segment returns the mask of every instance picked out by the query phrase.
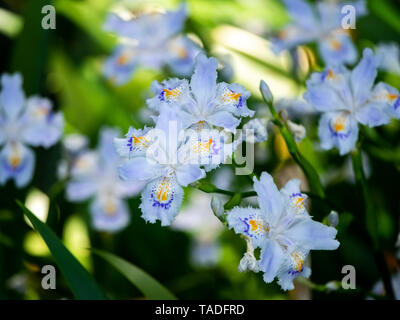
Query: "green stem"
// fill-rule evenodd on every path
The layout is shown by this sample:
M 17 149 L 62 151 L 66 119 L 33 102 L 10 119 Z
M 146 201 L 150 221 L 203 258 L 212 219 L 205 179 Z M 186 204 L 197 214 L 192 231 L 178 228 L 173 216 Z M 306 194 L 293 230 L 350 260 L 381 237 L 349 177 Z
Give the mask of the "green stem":
M 326 292 L 330 290 L 326 284 L 317 284 L 306 278 L 300 277 L 299 277 L 295 280 L 298 282 L 306 286 L 315 291 L 324 292 Z M 339 283 L 335 283 L 335 285 L 338 287 L 336 288 L 340 288 L 340 284 Z
M 306 286 L 315 291 L 327 293 L 334 292 L 345 294 L 349 292 L 350 291 L 342 288 L 341 287 L 341 283 L 338 281 L 333 281 L 329 283 L 325 284 L 317 284 L 306 278 L 301 277 L 297 277 L 296 281 Z M 353 292 L 355 293 L 366 296 L 371 297 L 377 300 L 381 300 L 385 298 L 383 297 L 375 294 L 369 291 L 361 289 L 362 288 L 351 289 L 352 294 Z
M 325 193 L 321 182 L 319 176 L 317 172 L 310 162 L 303 156 L 299 150 L 295 141 L 286 123 L 281 120 L 281 118 L 275 109 L 272 102 L 267 101 L 264 99 L 265 102 L 268 106 L 270 111 L 273 118 L 272 122 L 278 127 L 284 139 L 289 151 L 292 157 L 301 168 L 307 178 L 312 193 L 318 196 L 323 199 L 325 198 Z
M 383 254 L 380 248 L 380 244 L 377 227 L 377 217 L 376 217 L 372 200 L 366 180 L 364 172 L 361 151 L 357 148 L 351 153 L 354 173 L 356 179 L 357 187 L 360 193 L 362 200 L 363 207 L 361 213 L 359 221 L 364 225 L 371 243 L 372 250 L 378 269 L 381 274 L 387 296 L 391 299 L 394 299 L 394 292 L 392 286 L 390 273 Z
M 240 203 L 242 199 L 242 195 L 241 193 L 237 193 L 233 195 L 228 202 L 225 203 L 224 208 L 227 211 L 231 209 L 240 204 Z
M 204 192 L 209 193 L 216 193 L 231 196 L 233 196 L 235 193 L 231 191 L 225 190 L 218 188 L 214 185 L 205 181 L 200 180 L 193 184 L 191 185 L 194 187 Z
M 247 191 L 249 192 L 244 192 L 240 195 L 242 195 L 242 198 L 253 197 L 253 196 L 257 196 L 257 193 L 254 191 Z
M 218 188 L 214 185 L 210 183 L 201 181 L 199 181 L 191 186 L 207 193 L 216 193 L 224 195 L 233 196 L 237 194 L 241 194 L 241 198 L 245 198 L 255 196 L 257 196 L 257 193 L 255 191 L 237 192 L 230 191 Z
M 227 211 L 240 204 L 242 199 L 248 197 L 257 196 L 256 191 L 238 192 L 237 193 L 230 191 L 221 189 L 210 183 L 203 181 L 198 181 L 191 186 L 207 193 L 216 193 L 230 196 L 230 199 L 226 202 L 224 206 L 224 210 Z M 226 219 L 226 214 L 218 215 L 215 212 L 214 214 L 224 225 L 228 226 Z
M 363 215 L 360 217 L 365 224 L 366 229 L 368 232 L 375 248 L 378 248 L 377 223 L 376 217 L 374 213 L 373 206 L 366 181 L 364 172 L 363 167 L 362 158 L 360 150 L 356 149 L 351 154 L 352 158 L 353 166 L 354 173 L 358 190 L 359 188 L 360 195 L 363 201 Z

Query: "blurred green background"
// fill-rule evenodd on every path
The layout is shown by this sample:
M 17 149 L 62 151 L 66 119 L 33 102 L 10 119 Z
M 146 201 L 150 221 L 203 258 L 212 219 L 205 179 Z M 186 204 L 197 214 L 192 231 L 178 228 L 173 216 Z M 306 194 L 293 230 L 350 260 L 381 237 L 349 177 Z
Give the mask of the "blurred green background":
M 230 230 L 218 230 L 205 240 L 217 243 L 217 262 L 207 265 L 193 262 L 193 244 L 204 238 L 199 230 L 161 227 L 159 223 L 147 224 L 140 217 L 139 198 L 130 199 L 131 223 L 126 229 L 114 235 L 91 230 L 87 203 L 77 204 L 65 201 L 65 183 L 57 180 L 57 169 L 63 152 L 60 143 L 49 150 L 36 149 L 37 165 L 33 181 L 25 189 L 17 190 L 12 181 L 0 188 L 0 299 L 49 299 L 72 298 L 72 294 L 61 274 L 57 272 L 57 290 L 43 290 L 40 285 L 42 275 L 39 271 L 43 265 L 54 263 L 50 253 L 38 234 L 26 222 L 14 199 L 20 199 L 36 214 L 41 215 L 83 265 L 91 272 L 99 285 L 113 299 L 140 299 L 143 295 L 120 274 L 89 251 L 89 247 L 100 248 L 118 255 L 142 268 L 182 299 L 289 299 L 302 298 L 327 299 L 340 298 L 351 299 L 363 297 L 364 292 L 331 293 L 312 291 L 300 283 L 293 292 L 284 293 L 276 283 L 265 285 L 260 274 L 237 272 L 237 266 L 245 250 L 245 243 Z M 65 133 L 80 133 L 89 136 L 91 147 L 96 147 L 99 129 L 103 126 L 119 127 L 125 133 L 130 125 L 140 127 L 150 122 L 144 111 L 151 81 L 170 77 L 166 73 L 140 69 L 132 80 L 124 86 L 114 87 L 104 79 L 101 72 L 102 64 L 116 44 L 116 37 L 101 30 L 106 14 L 117 4 L 136 12 L 150 6 L 175 9 L 180 1 L 40 0 L 1 0 L 0 5 L 0 72 L 21 72 L 24 78 L 24 88 L 27 95 L 38 94 L 51 98 L 56 108 L 63 111 L 66 119 Z M 299 70 L 294 70 L 290 54 L 276 56 L 270 51 L 268 37 L 286 23 L 288 18 L 282 3 L 277 0 L 190 0 L 185 31 L 200 40 L 208 54 L 230 61 L 233 72 L 233 81 L 241 83 L 253 93 L 248 105 L 261 115 L 265 112 L 258 89 L 260 79 L 267 81 L 276 98 L 298 98 L 304 90 L 304 81 L 312 71 L 322 67 L 312 45 L 299 51 L 304 60 Z M 357 272 L 357 285 L 368 291 L 380 278 L 371 253 L 354 221 L 360 209 L 355 200 L 355 189 L 348 157 L 338 157 L 337 152 L 318 152 L 317 116 L 298 118 L 307 128 L 307 138 L 298 146 L 315 166 L 323 178 L 330 201 L 340 208 L 339 240 L 342 244 L 336 252 L 317 252 L 312 254 L 312 282 L 321 283 L 342 279 L 342 265 L 355 265 Z M 378 228 L 382 238 L 385 256 L 393 272 L 398 268 L 395 244 L 399 228 L 400 198 L 400 122 L 394 121 L 389 125 L 364 134 L 364 151 L 367 158 L 371 195 L 377 204 Z M 400 42 L 400 5 L 398 1 L 369 0 L 369 14 L 358 21 L 353 34 L 356 45 L 360 50 L 366 46 L 374 47 L 379 42 Z M 279 133 L 271 130 L 268 142 L 256 146 L 256 172 L 267 171 L 275 174 L 281 184 L 290 177 L 303 177 L 288 153 Z M 54 5 L 57 13 L 56 30 L 44 30 L 40 27 L 43 16 L 40 9 L 47 4 Z M 183 210 L 195 210 L 193 203 L 202 202 L 201 210 L 208 210 L 208 199 L 188 187 Z M 227 187 L 234 191 L 252 187 L 247 177 L 235 177 Z M 223 166 L 210 176 L 209 180 L 228 182 L 231 168 Z M 395 87 L 400 88 L 400 77 L 386 73 L 378 76 Z M 320 219 L 330 211 L 322 204 L 315 204 Z

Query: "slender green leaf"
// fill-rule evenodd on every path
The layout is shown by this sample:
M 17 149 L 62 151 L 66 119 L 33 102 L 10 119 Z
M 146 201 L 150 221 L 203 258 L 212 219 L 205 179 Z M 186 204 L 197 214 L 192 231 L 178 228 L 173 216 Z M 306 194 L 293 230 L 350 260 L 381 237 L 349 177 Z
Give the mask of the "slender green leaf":
M 138 288 L 147 298 L 155 300 L 175 300 L 176 298 L 172 293 L 150 275 L 141 269 L 125 260 L 117 256 L 107 252 L 101 250 L 93 250 L 94 253 L 109 263 L 131 282 L 134 286 Z
M 370 10 L 373 12 L 389 25 L 395 30 L 399 33 L 400 33 L 400 13 L 395 4 L 390 2 L 386 0 L 381 0 L 379 1 L 371 1 L 369 2 Z
M 17 200 L 18 205 L 20 206 L 27 217 L 46 243 L 56 262 L 69 285 L 74 295 L 77 299 L 88 300 L 105 300 L 107 298 L 85 269 L 63 244 L 61 241 L 47 225 L 42 222 L 19 201 Z
M 273 122 L 279 129 L 284 139 L 290 154 L 296 162 L 299 165 L 306 176 L 312 192 L 316 195 L 322 198 L 325 198 L 325 194 L 319 175 L 317 171 L 314 167 L 304 156 L 300 151 L 295 140 L 290 131 L 286 122 L 282 120 L 280 116 L 277 112 L 273 104 L 263 97 L 273 117 Z

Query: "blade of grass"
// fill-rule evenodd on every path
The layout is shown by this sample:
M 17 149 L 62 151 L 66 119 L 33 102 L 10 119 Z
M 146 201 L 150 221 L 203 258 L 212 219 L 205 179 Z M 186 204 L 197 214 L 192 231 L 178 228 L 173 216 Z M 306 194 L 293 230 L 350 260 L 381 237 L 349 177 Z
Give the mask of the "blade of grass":
M 59 238 L 55 234 L 47 225 L 42 222 L 17 199 L 17 203 L 21 208 L 34 227 L 39 233 L 47 245 L 54 258 L 55 261 L 60 269 L 76 298 L 82 300 L 106 300 L 107 298 L 94 281 L 87 271 L 70 252 L 63 244 Z
M 125 277 L 136 287 L 149 299 L 156 300 L 176 300 L 176 297 L 167 289 L 150 275 L 138 267 L 119 257 L 115 255 L 101 250 L 93 249 L 92 252 L 100 257 L 109 263 Z

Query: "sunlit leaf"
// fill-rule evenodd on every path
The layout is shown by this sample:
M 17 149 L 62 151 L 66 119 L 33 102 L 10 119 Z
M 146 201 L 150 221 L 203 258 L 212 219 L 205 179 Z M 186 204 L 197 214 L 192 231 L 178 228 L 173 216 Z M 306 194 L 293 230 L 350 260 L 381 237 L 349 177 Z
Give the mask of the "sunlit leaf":
M 14 37 L 15 36 L 19 33 L 22 28 L 23 24 L 23 22 L 20 16 L 4 9 L 0 8 L 0 32 L 10 37 Z

